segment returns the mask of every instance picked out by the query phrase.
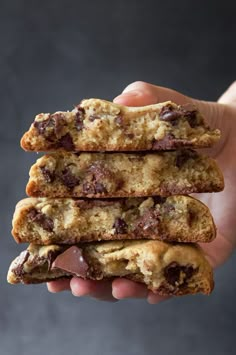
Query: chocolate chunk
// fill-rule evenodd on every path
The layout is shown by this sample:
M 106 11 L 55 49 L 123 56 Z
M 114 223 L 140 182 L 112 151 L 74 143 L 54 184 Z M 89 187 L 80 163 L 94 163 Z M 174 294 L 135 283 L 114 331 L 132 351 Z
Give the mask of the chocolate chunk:
M 37 209 L 33 208 L 28 212 L 28 214 L 27 215 L 30 221 L 34 222 L 41 226 L 43 229 L 49 232 L 52 232 L 54 227 L 54 224 L 52 219 L 41 212 L 37 211 Z
M 192 150 L 184 150 L 179 152 L 176 158 L 176 165 L 179 169 L 180 168 L 190 159 L 196 159 L 198 157 L 198 153 Z
M 193 210 L 189 208 L 188 211 L 187 218 L 187 222 L 190 227 L 191 227 L 196 217 L 196 214 L 194 210 L 193 212 Z
M 150 234 L 154 234 L 158 235 L 160 231 L 160 212 L 156 210 L 152 209 L 145 212 L 140 218 L 139 217 L 135 223 L 135 231 L 140 232 L 144 235 L 142 236 L 149 236 Z
M 54 132 L 56 137 L 60 137 L 61 134 L 64 126 L 65 124 L 66 123 L 64 114 L 60 113 L 55 113 L 50 116 L 51 118 L 54 122 Z
M 120 218 L 116 218 L 112 228 L 115 228 L 115 233 L 118 234 L 123 234 L 127 233 L 127 230 L 128 226 L 126 222 L 125 223 L 124 219 Z
M 70 189 L 72 189 L 80 183 L 80 179 L 78 178 L 74 175 L 73 174 L 69 168 L 70 167 L 66 167 L 61 173 L 60 175 L 60 179 L 61 179 L 64 185 Z
M 165 138 L 159 140 L 153 139 L 152 144 L 152 150 L 161 150 L 170 149 L 174 147 L 175 143 L 175 136 L 173 134 L 169 133 L 164 137 Z
M 41 166 L 40 169 L 43 176 L 47 183 L 52 183 L 55 179 L 55 173 L 50 171 L 49 169 L 44 166 Z
M 170 285 L 174 286 L 181 281 L 180 278 L 181 272 L 185 274 L 183 281 L 183 284 L 189 279 L 192 277 L 195 271 L 193 267 L 189 265 L 185 266 L 182 266 L 180 265 L 176 262 L 171 262 L 164 270 L 164 274 L 165 278 Z
M 107 190 L 103 184 L 95 181 L 91 181 L 89 182 L 85 182 L 83 185 L 83 192 L 86 194 L 92 194 L 103 193 L 107 193 Z
M 25 262 L 27 261 L 30 255 L 30 254 L 27 250 L 22 252 L 21 252 L 20 256 L 18 258 L 17 262 L 17 266 L 12 270 L 15 275 L 20 278 L 21 278 L 24 273 L 24 270 L 23 272 Z
M 74 144 L 71 136 L 68 132 L 67 134 L 61 137 L 59 141 L 59 147 L 63 147 L 64 149 L 68 151 L 72 151 L 75 150 Z
M 173 108 L 173 107 L 169 105 L 164 107 L 163 107 L 160 112 L 159 116 L 160 120 L 172 123 L 172 124 L 176 124 L 176 120 L 178 120 L 181 116 L 181 112 L 177 109 Z
M 184 117 L 188 120 L 189 126 L 190 124 L 191 128 L 193 128 L 197 127 L 200 123 L 197 116 L 197 111 L 195 110 L 191 111 L 185 111 L 184 113 Z
M 103 184 L 98 182 L 95 182 L 95 192 L 98 193 L 107 193 L 107 190 Z
M 102 118 L 100 116 L 96 115 L 90 115 L 89 117 L 89 121 L 93 122 L 94 120 Z
M 89 267 L 82 253 L 82 249 L 81 249 L 76 246 L 72 246 L 65 251 L 61 254 L 57 256 L 52 265 L 52 268 L 57 268 L 63 270 L 79 277 L 81 277 L 86 278 Z
M 123 116 L 119 115 L 117 116 L 116 116 L 114 120 L 116 124 L 120 127 L 124 125 L 124 120 Z
M 45 134 L 47 128 L 52 127 L 54 127 L 54 123 L 50 116 L 48 118 L 41 121 L 34 121 L 33 125 L 38 131 L 38 133 L 42 135 Z
M 77 105 L 77 109 L 75 121 L 75 126 L 78 131 L 82 130 L 84 127 L 84 122 L 83 122 L 85 114 L 85 110 L 82 107 L 78 106 Z
M 155 204 L 164 204 L 167 198 L 166 197 L 158 196 L 154 196 L 153 199 Z
M 134 134 L 132 133 L 127 133 L 126 135 L 129 139 L 133 139 L 134 138 Z

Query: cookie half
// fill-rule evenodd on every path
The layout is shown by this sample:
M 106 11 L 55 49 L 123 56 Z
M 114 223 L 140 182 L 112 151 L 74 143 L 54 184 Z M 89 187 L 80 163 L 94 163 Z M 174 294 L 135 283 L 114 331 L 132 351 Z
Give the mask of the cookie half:
M 98 198 L 148 196 L 159 195 L 166 196 L 176 194 L 187 194 L 195 192 L 214 192 L 221 191 L 224 187 L 224 183 L 223 176 L 216 163 L 213 159 L 191 150 L 179 150 L 181 151 L 161 152 L 148 154 L 144 153 L 129 154 L 125 153 L 85 153 L 77 154 L 66 152 L 60 152 L 43 156 L 30 168 L 30 178 L 27 186 L 26 191 L 29 196 L 52 197 L 89 197 Z
M 55 244 L 73 244 L 83 241 L 116 240 L 125 239 L 155 239 L 168 241 L 189 242 L 211 242 L 215 237 L 216 233 L 214 223 L 208 207 L 199 201 L 191 197 L 178 195 L 165 198 L 138 198 L 107 200 L 82 200 L 64 199 L 30 198 L 22 200 L 17 204 L 15 213 L 13 219 L 13 228 L 12 233 L 18 243 L 27 242 L 44 245 Z
M 209 147 L 218 141 L 220 137 L 220 130 L 211 130 L 206 124 L 202 116 L 195 107 L 179 106 L 170 101 L 153 105 L 141 107 L 127 107 L 119 105 L 106 101 L 98 99 L 83 100 L 72 112 L 65 112 L 59 111 L 53 114 L 45 113 L 38 114 L 28 132 L 25 133 L 21 141 L 22 148 L 29 151 L 52 151 L 60 149 L 71 151 L 125 151 L 148 150 L 166 150 L 184 147 L 196 148 Z
M 82 278 L 95 280 L 110 279 L 116 277 L 123 277 L 146 284 L 149 289 L 161 295 L 177 295 L 194 294 L 200 292 L 204 294 L 210 294 L 213 288 L 213 276 L 212 269 L 200 248 L 193 244 L 170 244 L 158 241 L 143 241 L 115 241 L 99 243 L 90 243 L 71 246 L 60 246 L 56 245 L 44 246 L 38 246 L 31 244 L 28 249 L 13 261 L 8 272 L 8 282 L 14 284 L 21 282 L 26 284 L 35 283 L 39 283 L 62 278 L 69 278 L 75 275 Z

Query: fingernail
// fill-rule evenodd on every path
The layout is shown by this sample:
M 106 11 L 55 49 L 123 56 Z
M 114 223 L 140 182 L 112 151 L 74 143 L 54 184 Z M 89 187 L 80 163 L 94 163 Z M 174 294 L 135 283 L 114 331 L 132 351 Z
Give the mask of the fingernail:
M 115 102 L 122 101 L 122 99 L 131 98 L 135 97 L 140 95 L 140 92 L 135 90 L 130 91 L 126 92 L 125 92 L 118 96 L 113 100 Z

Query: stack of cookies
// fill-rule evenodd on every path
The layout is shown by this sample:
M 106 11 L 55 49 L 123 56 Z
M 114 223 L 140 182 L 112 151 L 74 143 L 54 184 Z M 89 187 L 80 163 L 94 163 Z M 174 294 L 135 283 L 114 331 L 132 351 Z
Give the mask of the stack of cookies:
M 209 210 L 203 203 L 186 194 L 221 191 L 224 186 L 223 176 L 214 160 L 191 149 L 209 147 L 219 140 L 220 132 L 209 128 L 196 108 L 179 106 L 171 102 L 167 102 L 143 107 L 125 107 L 109 102 L 97 99 L 83 100 L 72 112 L 57 112 L 53 114 L 39 114 L 22 139 L 21 144 L 24 150 L 50 152 L 37 160 L 31 168 L 29 181 L 26 190 L 30 197 L 18 202 L 13 219 L 13 236 L 18 243 L 30 242 L 28 249 L 24 251 L 12 262 L 8 274 L 8 282 L 13 283 L 37 283 L 76 276 L 86 279 L 100 280 L 117 277 L 123 277 L 146 284 L 149 289 L 162 295 L 173 295 L 194 294 L 198 292 L 209 294 L 214 286 L 212 270 L 197 242 L 211 242 L 216 236 L 215 226 Z

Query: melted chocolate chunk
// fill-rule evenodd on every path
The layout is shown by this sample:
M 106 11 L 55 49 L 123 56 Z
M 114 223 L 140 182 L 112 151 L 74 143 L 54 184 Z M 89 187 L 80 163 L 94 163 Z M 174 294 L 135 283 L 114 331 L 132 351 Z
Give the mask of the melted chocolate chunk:
M 61 137 L 59 141 L 59 147 L 63 147 L 65 150 L 70 151 L 74 151 L 75 149 L 73 141 L 71 136 L 68 132 L 67 134 Z
M 50 127 L 54 127 L 54 123 L 50 116 L 48 118 L 42 121 L 34 121 L 33 125 L 37 130 L 39 134 L 44 135 L 46 133 L 46 129 Z
M 41 167 L 40 168 L 41 172 L 43 176 L 47 183 L 52 183 L 55 179 L 55 173 L 50 171 L 49 169 L 44 166 L 43 166 Z
M 17 261 L 17 266 L 12 270 L 15 275 L 20 278 L 21 278 L 24 273 L 24 265 L 25 263 L 28 259 L 30 255 L 30 254 L 27 250 L 22 252 L 21 253 Z
M 69 168 L 70 167 L 66 167 L 61 173 L 60 178 L 65 186 L 69 188 L 69 189 L 73 189 L 75 186 L 79 185 L 80 181 L 80 179 L 73 175 L 73 174 Z
M 181 116 L 181 112 L 177 109 L 173 108 L 173 107 L 169 105 L 164 107 L 163 107 L 160 112 L 159 116 L 160 120 L 164 121 L 169 122 L 174 125 L 176 124 L 176 120 L 178 120 Z
M 135 224 L 135 231 L 141 231 L 144 236 L 148 236 L 151 234 L 159 234 L 160 226 L 160 218 L 159 220 L 160 215 L 159 211 L 152 209 L 146 212 L 139 218 L 137 220 Z
M 164 272 L 164 276 L 167 281 L 170 285 L 175 286 L 180 280 L 180 276 L 182 271 L 185 274 L 184 281 L 182 285 L 185 284 L 186 281 L 192 277 L 195 271 L 193 267 L 189 265 L 185 266 L 182 266 L 177 263 L 177 262 L 173 262 L 166 267 L 165 266 Z
M 124 219 L 120 218 L 116 218 L 112 228 L 115 228 L 115 233 L 118 234 L 123 234 L 127 233 L 127 230 L 128 226 L 126 222 L 125 223 Z
M 197 117 L 197 111 L 195 110 L 191 110 L 193 111 L 185 111 L 183 112 L 184 116 L 188 121 L 189 125 L 190 125 L 192 129 L 193 128 L 197 127 L 200 123 Z
M 55 268 L 63 270 L 79 277 L 81 277 L 86 278 L 89 267 L 89 266 L 84 257 L 82 253 L 82 249 L 81 249 L 76 246 L 72 246 L 62 253 L 57 256 L 52 265 L 52 268 Z
M 95 181 L 91 181 L 89 182 L 85 182 L 83 185 L 83 192 L 86 194 L 92 194 L 103 193 L 107 193 L 107 190 L 103 184 Z
M 176 158 L 176 165 L 179 169 L 180 168 L 190 159 L 196 159 L 198 157 L 198 153 L 192 150 L 182 150 L 184 151 L 180 151 Z
M 167 198 L 166 197 L 158 196 L 154 196 L 153 199 L 155 204 L 164 204 L 165 203 Z
M 187 218 L 187 222 L 190 227 L 191 227 L 196 217 L 196 214 L 194 210 L 193 212 L 193 210 L 189 208 L 188 211 Z
M 175 145 L 175 136 L 173 134 L 169 133 L 164 137 L 165 138 L 159 140 L 153 139 L 152 144 L 152 150 L 161 150 L 170 149 L 174 147 Z
M 66 123 L 64 114 L 60 113 L 56 113 L 50 116 L 51 118 L 54 122 L 54 132 L 56 137 L 60 137 L 61 134 L 64 126 L 65 124 Z
M 28 214 L 27 215 L 30 221 L 37 223 L 39 225 L 45 230 L 49 232 L 52 232 L 54 227 L 54 224 L 52 219 L 41 212 L 37 211 L 37 209 L 33 208 L 28 212 Z
M 77 109 L 75 121 L 75 126 L 78 131 L 82 130 L 84 127 L 84 123 L 83 123 L 85 112 L 85 111 L 82 107 L 78 106 L 77 105 Z

